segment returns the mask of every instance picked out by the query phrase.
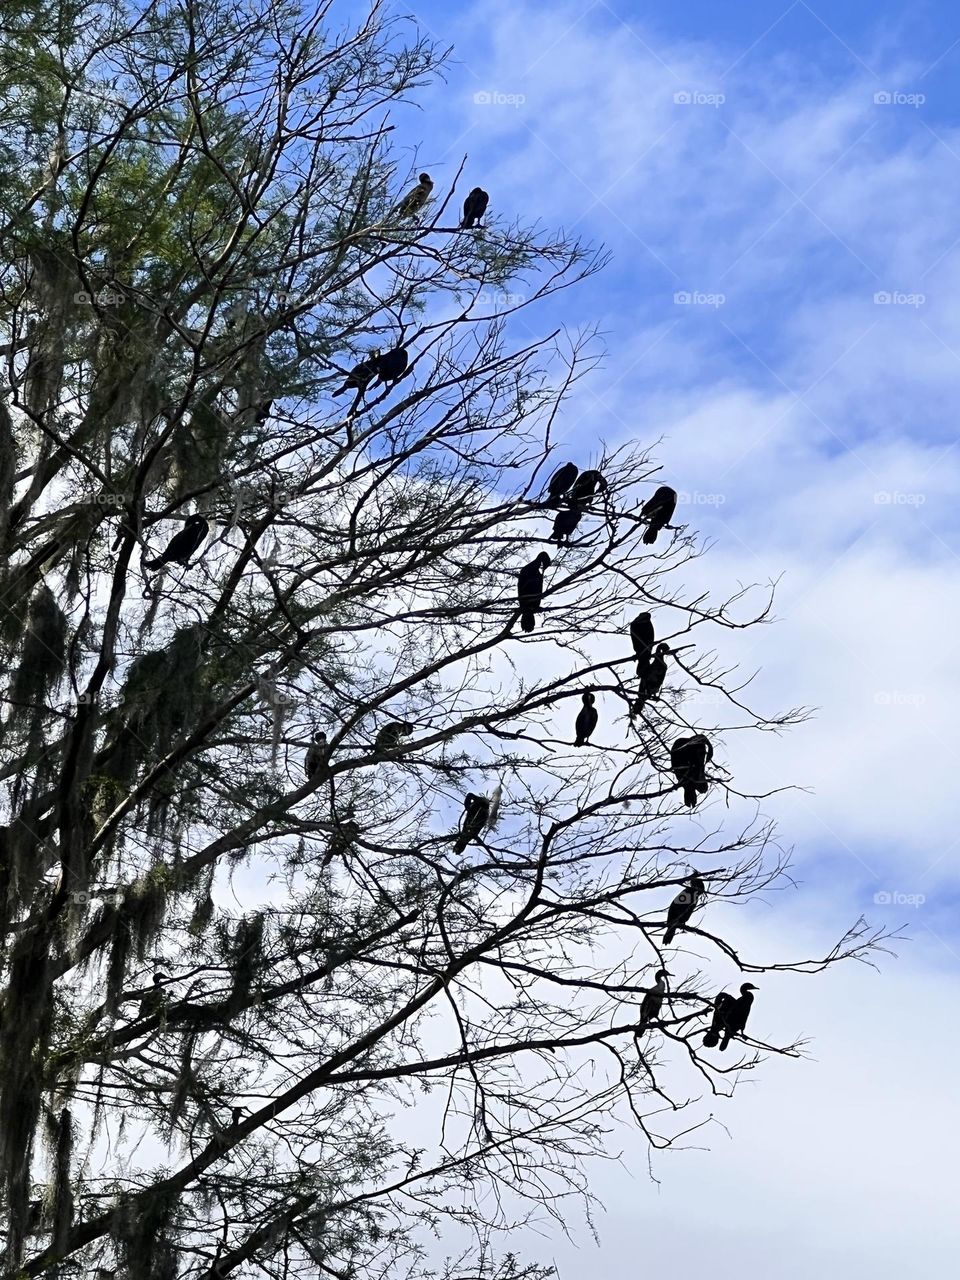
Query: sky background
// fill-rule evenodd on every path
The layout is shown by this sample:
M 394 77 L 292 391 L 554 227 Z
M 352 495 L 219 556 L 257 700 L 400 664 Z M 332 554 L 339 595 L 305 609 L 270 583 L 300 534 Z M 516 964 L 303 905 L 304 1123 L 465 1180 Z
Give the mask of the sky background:
M 738 946 L 760 960 L 822 953 L 861 912 L 877 925 L 908 927 L 896 959 L 881 958 L 880 973 L 852 964 L 818 979 L 763 975 L 753 1015 L 758 1035 L 775 1042 L 810 1036 L 807 1061 L 772 1060 L 729 1101 L 705 1105 L 719 1123 L 651 1164 L 639 1136 L 625 1129 L 612 1147 L 623 1159 L 594 1168 L 600 1244 L 572 1217 L 569 1240 L 530 1233 L 512 1243 L 527 1256 L 555 1262 L 562 1277 L 623 1279 L 659 1265 L 678 1275 L 876 1278 L 941 1275 L 956 1265 L 957 1012 L 960 942 L 955 786 L 960 547 L 954 496 L 960 487 L 960 7 L 946 3 L 707 3 L 419 3 L 411 9 L 422 28 L 456 48 L 446 83 L 427 91 L 394 135 L 400 158 L 427 169 L 444 192 L 467 154 L 463 192 L 478 183 L 491 193 L 491 212 L 558 225 L 612 251 L 611 268 L 526 321 L 599 327 L 610 354 L 566 411 L 570 453 L 583 466 L 595 439 L 658 441 L 665 479 L 688 499 L 682 514 L 715 544 L 697 570 L 720 591 L 780 577 L 776 625 L 731 638 L 760 707 L 816 706 L 816 718 L 781 738 L 728 735 L 724 756 L 745 791 L 792 781 L 804 788 L 768 803 L 795 855 L 796 893 L 772 895 L 739 910 L 726 927 Z

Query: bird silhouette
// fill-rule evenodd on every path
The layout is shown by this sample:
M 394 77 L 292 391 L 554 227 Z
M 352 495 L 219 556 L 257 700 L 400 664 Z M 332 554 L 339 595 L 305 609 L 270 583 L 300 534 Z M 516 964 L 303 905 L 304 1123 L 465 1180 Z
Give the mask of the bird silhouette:
M 305 755 L 304 768 L 307 779 L 312 779 L 322 766 L 327 750 L 327 734 L 321 730 L 314 733 L 312 742 Z
M 641 1003 L 639 1020 L 636 1030 L 636 1035 L 643 1034 L 650 1022 L 658 1018 L 666 992 L 666 979 L 671 975 L 664 969 L 659 969 L 655 976 L 655 986 L 645 994 Z
M 546 489 L 547 496 L 546 501 L 548 505 L 558 506 L 561 498 L 566 493 L 577 478 L 579 473 L 579 468 L 575 463 L 569 462 L 560 466 L 553 474 L 548 482 Z
M 172 538 L 160 556 L 144 561 L 144 567 L 150 569 L 158 568 L 168 563 L 187 565 L 192 555 L 197 551 L 209 532 L 208 522 L 201 515 L 193 514 L 186 518 L 185 527 Z
M 753 992 L 759 988 L 750 983 L 743 983 L 740 988 L 740 997 L 736 998 L 725 992 L 721 992 L 715 999 L 713 1016 L 711 1026 L 703 1036 L 704 1047 L 715 1047 L 718 1043 L 721 1051 L 726 1050 L 731 1039 L 743 1033 L 754 1001 Z
M 576 736 L 574 745 L 579 747 L 587 744 L 598 723 L 598 711 L 595 706 L 595 694 L 591 691 L 585 691 L 582 695 L 583 706 L 576 718 L 575 727 Z
M 465 851 L 469 843 L 477 841 L 489 819 L 490 811 L 490 803 L 487 798 L 468 792 L 464 799 L 463 813 L 460 824 L 459 833 L 454 846 L 454 851 L 459 854 Z
M 667 926 L 663 939 L 663 947 L 669 946 L 678 930 L 686 925 L 706 891 L 705 882 L 696 874 L 692 874 L 687 885 L 673 900 L 668 908 L 667 919 Z
M 482 219 L 489 202 L 489 195 L 479 187 L 474 187 L 464 201 L 461 229 L 471 229 Z
M 646 522 L 648 526 L 643 536 L 643 543 L 649 545 L 654 544 L 660 531 L 667 526 L 675 511 L 678 496 L 675 490 L 668 486 L 660 486 L 640 510 L 640 519 Z
M 690 809 L 696 807 L 698 794 L 705 794 L 708 788 L 708 784 L 705 774 L 706 765 L 712 760 L 713 752 L 711 744 L 703 734 L 696 734 L 689 738 L 680 738 L 675 741 L 671 750 L 671 766 L 676 776 L 678 785 L 682 786 L 684 802 Z
M 428 173 L 421 173 L 417 184 L 406 193 L 393 211 L 396 216 L 403 218 L 412 217 L 422 209 L 429 199 L 433 189 L 434 184 Z
M 540 606 L 543 593 L 543 580 L 544 572 L 551 562 L 550 558 L 545 552 L 541 552 L 536 559 L 522 568 L 518 576 L 518 601 L 520 609 L 520 624 L 522 631 L 529 633 L 535 629 L 535 615 Z
M 572 508 L 565 508 L 558 511 L 556 515 L 550 540 L 558 544 L 569 543 L 571 534 L 575 531 L 582 517 L 582 513 Z

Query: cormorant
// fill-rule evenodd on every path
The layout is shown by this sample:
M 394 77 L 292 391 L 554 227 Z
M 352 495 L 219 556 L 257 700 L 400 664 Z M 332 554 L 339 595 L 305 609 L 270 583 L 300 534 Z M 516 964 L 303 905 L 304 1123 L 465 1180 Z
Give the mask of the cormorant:
M 712 1023 L 708 1031 L 704 1034 L 703 1043 L 705 1047 L 715 1047 L 718 1043 L 721 1051 L 726 1049 L 731 1039 L 744 1031 L 754 999 L 752 992 L 759 988 L 750 983 L 743 983 L 740 988 L 741 995 L 737 999 L 725 992 L 721 992 L 715 999 Z
M 378 352 L 375 348 L 370 353 L 367 358 L 352 368 L 341 387 L 331 394 L 336 397 L 350 390 L 355 390 L 360 397 L 365 391 L 371 380 L 375 378 L 380 357 Z
M 683 787 L 684 803 L 690 808 L 696 807 L 698 793 L 705 794 L 708 787 L 705 771 L 707 763 L 712 760 L 713 754 L 712 746 L 703 734 L 697 734 L 689 738 L 680 738 L 675 741 L 671 750 L 671 766 L 677 778 L 678 784 Z
M 636 1030 L 636 1034 L 644 1033 L 649 1023 L 659 1017 L 660 1011 L 666 992 L 666 978 L 670 976 L 668 971 L 661 969 L 656 972 L 656 982 L 654 987 L 644 995 L 640 1009 L 640 1018 Z
M 592 497 L 598 492 L 603 493 L 607 488 L 607 482 L 598 470 L 592 469 L 580 473 L 567 495 L 567 499 L 571 506 L 576 505 L 582 507 L 587 505 Z
M 640 510 L 640 519 L 647 522 L 648 527 L 643 536 L 643 543 L 649 545 L 654 544 L 660 531 L 667 526 L 675 511 L 678 496 L 675 490 L 668 486 L 660 486 Z
M 461 229 L 471 229 L 482 219 L 489 202 L 489 195 L 478 186 L 470 191 L 464 202 L 463 211 L 463 218 L 461 224 Z
M 575 463 L 569 462 L 559 467 L 550 478 L 547 485 L 547 504 L 555 506 L 559 505 L 560 498 L 564 495 L 577 478 L 579 473 L 579 468 Z
M 595 696 L 592 691 L 587 691 L 582 694 L 583 706 L 576 719 L 575 726 L 576 737 L 574 745 L 579 747 L 587 744 L 598 723 L 598 712 L 595 706 Z
M 640 684 L 637 698 L 634 703 L 632 709 L 636 715 L 641 711 L 647 700 L 655 698 L 659 695 L 667 673 L 667 665 L 665 655 L 672 652 L 666 643 L 662 643 L 657 646 L 656 655 L 644 668 L 638 661 L 638 675 L 640 679 Z
M 209 532 L 208 522 L 200 515 L 194 514 L 187 517 L 184 528 L 171 539 L 163 553 L 159 556 L 143 562 L 145 568 L 152 569 L 158 568 L 168 563 L 176 563 L 186 566 L 193 554 L 197 551 Z
M 565 508 L 558 511 L 556 515 L 550 540 L 560 544 L 564 542 L 569 543 L 571 534 L 575 531 L 582 517 L 582 513 L 578 510 Z
M 402 347 L 397 347 L 377 357 L 374 363 L 376 376 L 370 386 L 376 386 L 380 381 L 384 384 L 396 382 L 404 373 L 408 364 L 408 352 Z
M 543 580 L 544 570 L 552 563 L 546 552 L 541 552 L 536 559 L 522 568 L 518 576 L 518 601 L 521 612 L 520 621 L 521 628 L 525 633 L 533 632 L 535 625 L 535 615 L 540 606 L 543 592 Z
M 478 840 L 489 819 L 490 803 L 486 797 L 479 796 L 473 793 L 468 793 L 464 799 L 464 807 L 457 839 L 453 849 L 457 853 L 464 852 L 468 844 Z
M 651 657 L 655 640 L 654 626 L 649 612 L 642 612 L 630 623 L 630 634 L 637 660 L 637 675 L 642 677 Z
M 688 886 L 675 897 L 668 908 L 667 925 L 662 944 L 665 947 L 670 945 L 677 930 L 686 925 L 706 891 L 705 882 L 695 873 L 689 877 Z
M 404 218 L 413 216 L 423 208 L 431 194 L 434 184 L 430 177 L 427 173 L 421 173 L 417 184 L 408 191 L 393 211 L 395 215 Z
M 158 971 L 152 977 L 153 989 L 141 998 L 137 1018 L 147 1017 L 156 1012 L 162 1005 L 164 998 L 163 984 L 168 976 Z
M 403 738 L 413 732 L 414 726 L 408 722 L 390 722 L 380 728 L 375 738 L 374 749 L 378 752 L 389 752 L 398 748 Z
M 306 753 L 304 767 L 307 779 L 312 779 L 321 767 L 327 750 L 327 734 L 322 731 L 316 731 L 313 736 L 313 740 Z

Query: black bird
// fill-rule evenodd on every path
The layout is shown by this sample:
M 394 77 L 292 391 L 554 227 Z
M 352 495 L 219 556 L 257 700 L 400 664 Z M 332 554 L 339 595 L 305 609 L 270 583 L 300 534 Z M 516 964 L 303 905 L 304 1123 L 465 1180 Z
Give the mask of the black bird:
M 630 623 L 630 634 L 637 660 L 637 675 L 642 677 L 651 657 L 655 640 L 654 626 L 649 612 L 642 612 Z
M 489 195 L 478 186 L 470 191 L 464 202 L 463 211 L 463 218 L 461 224 L 461 229 L 471 229 L 482 219 L 489 202 Z
M 644 1033 L 649 1023 L 659 1017 L 660 1012 L 666 992 L 666 979 L 669 975 L 668 971 L 660 968 L 655 975 L 656 981 L 655 986 L 643 996 L 640 1009 L 640 1017 L 636 1030 L 636 1034 Z
M 678 784 L 683 787 L 684 803 L 690 808 L 696 807 L 698 793 L 705 794 L 708 787 L 705 771 L 707 763 L 712 760 L 713 755 L 712 746 L 703 734 L 697 734 L 689 738 L 680 738 L 675 741 L 671 750 L 671 766 L 677 778 Z
M 520 617 L 520 627 L 526 633 L 533 632 L 535 625 L 535 615 L 540 606 L 543 593 L 543 582 L 544 570 L 552 563 L 546 552 L 541 552 L 536 559 L 521 569 L 518 576 L 518 601 L 521 612 Z
M 367 358 L 352 368 L 342 386 L 331 394 L 336 397 L 350 390 L 355 390 L 361 397 L 369 384 L 377 376 L 377 366 L 380 358 L 378 350 L 373 350 Z
M 550 478 L 547 485 L 547 500 L 548 505 L 558 506 L 561 498 L 567 491 L 577 478 L 579 474 L 579 468 L 575 463 L 569 462 L 559 467 Z
M 550 540 L 560 544 L 565 542 L 569 543 L 571 534 L 575 531 L 582 517 L 582 513 L 574 509 L 561 509 L 556 514 Z
M 414 726 L 408 722 L 390 722 L 380 728 L 375 738 L 374 747 L 375 751 L 383 753 L 395 750 L 399 747 L 403 737 L 407 736 L 413 732 Z
M 673 900 L 668 908 L 667 919 L 667 928 L 664 934 L 662 946 L 666 947 L 670 945 L 677 930 L 686 925 L 706 891 L 705 883 L 696 873 L 689 878 L 688 885 Z
M 598 723 L 598 712 L 595 706 L 595 696 L 592 691 L 587 691 L 582 694 L 583 706 L 576 719 L 575 726 L 576 737 L 574 745 L 578 747 L 587 744 Z
M 660 486 L 640 510 L 640 519 L 647 522 L 648 526 L 643 536 L 643 543 L 649 545 L 654 544 L 660 531 L 667 526 L 675 511 L 678 496 L 675 490 L 668 486 Z
M 408 191 L 393 211 L 395 215 L 404 218 L 413 216 L 421 210 L 430 197 L 434 184 L 428 173 L 421 173 L 417 184 Z
M 715 1047 L 719 1043 L 720 1050 L 724 1051 L 732 1038 L 744 1031 L 754 999 L 752 992 L 759 989 L 750 983 L 743 983 L 740 988 L 741 995 L 737 999 L 725 992 L 721 992 L 715 999 L 712 1023 L 708 1031 L 704 1034 L 703 1043 L 705 1047 Z
M 408 353 L 403 347 L 397 347 L 377 357 L 374 362 L 376 375 L 370 386 L 375 386 L 380 382 L 385 384 L 396 382 L 404 373 L 408 364 Z
M 138 1012 L 138 1018 L 146 1017 L 156 1012 L 162 1005 L 164 998 L 163 984 L 167 976 L 161 972 L 156 972 L 152 977 L 153 989 L 141 999 Z
M 201 515 L 193 514 L 186 519 L 184 528 L 172 538 L 163 553 L 159 556 L 143 562 L 145 568 L 154 569 L 169 563 L 186 565 L 205 539 L 209 531 L 209 524 Z
M 347 818 L 343 820 L 336 820 L 321 865 L 325 867 L 337 856 L 341 856 L 349 851 L 361 832 L 360 826 L 353 819 Z
M 570 489 L 567 498 L 569 504 L 584 507 L 597 492 L 604 493 L 607 488 L 607 481 L 597 469 L 581 472 Z
M 327 734 L 322 731 L 316 731 L 313 736 L 313 740 L 305 755 L 304 768 L 307 779 L 312 779 L 321 767 L 327 750 Z
M 665 642 L 657 646 L 656 655 L 643 669 L 638 661 L 638 674 L 640 678 L 640 684 L 637 698 L 634 703 L 632 709 L 635 714 L 639 714 L 648 699 L 656 698 L 659 694 L 667 674 L 667 664 L 665 655 L 671 652 L 669 647 Z
M 478 840 L 489 818 L 490 803 L 487 798 L 469 792 L 464 799 L 464 807 L 459 829 L 459 833 L 454 848 L 455 853 L 463 853 L 470 843 Z

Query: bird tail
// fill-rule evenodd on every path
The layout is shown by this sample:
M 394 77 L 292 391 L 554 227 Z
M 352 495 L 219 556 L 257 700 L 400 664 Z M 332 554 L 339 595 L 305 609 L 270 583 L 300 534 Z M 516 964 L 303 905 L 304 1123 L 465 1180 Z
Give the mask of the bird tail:
M 726 1030 L 719 1045 L 720 1051 L 725 1051 L 729 1044 L 733 1034 L 730 1030 Z
M 703 1041 L 704 1047 L 716 1047 L 719 1042 L 719 1034 L 715 1029 L 711 1028 L 704 1034 Z
M 696 789 L 698 793 L 702 794 L 706 794 L 708 789 L 708 785 L 707 781 L 703 780 L 696 784 Z
M 461 836 L 458 836 L 454 845 L 454 852 L 458 854 L 465 852 L 468 842 L 469 841 Z
M 534 632 L 535 626 L 535 616 L 532 612 L 522 611 L 520 618 L 520 626 L 522 631 L 526 633 Z
M 674 927 L 670 925 L 665 933 L 662 942 L 663 947 L 669 946 L 672 941 L 676 931 Z
M 163 556 L 143 561 L 143 563 L 145 568 L 152 569 L 160 567 L 164 563 Z
M 697 797 L 698 785 L 689 783 L 684 785 L 684 802 L 687 807 L 691 808 L 695 808 L 697 803 Z
M 644 534 L 642 540 L 643 543 L 647 545 L 652 545 L 656 542 L 658 533 L 659 531 L 655 525 L 649 525 Z
M 331 393 L 333 397 L 337 397 L 345 393 L 350 388 L 346 384 Z

